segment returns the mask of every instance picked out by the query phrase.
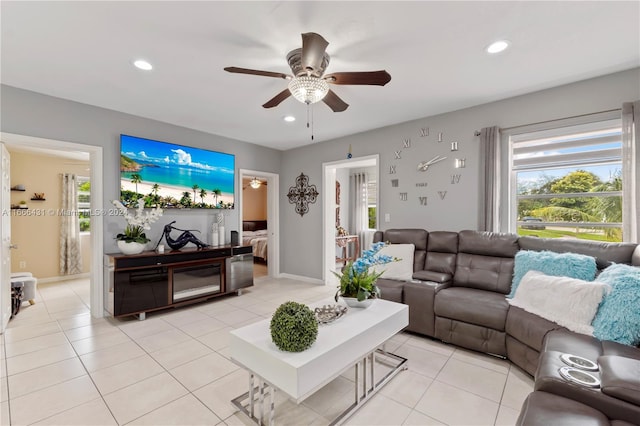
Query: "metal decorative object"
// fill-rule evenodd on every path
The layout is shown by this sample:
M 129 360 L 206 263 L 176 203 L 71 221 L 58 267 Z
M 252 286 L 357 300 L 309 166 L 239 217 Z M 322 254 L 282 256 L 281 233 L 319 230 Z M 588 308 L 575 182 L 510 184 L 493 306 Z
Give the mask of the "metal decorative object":
M 319 194 L 317 191 L 316 185 L 309 185 L 309 177 L 302 173 L 296 178 L 296 182 L 295 186 L 290 187 L 287 196 L 291 204 L 295 204 L 295 211 L 302 216 L 309 211 L 308 203 L 315 203 Z
M 176 221 L 173 221 L 165 226 L 163 232 L 156 246 L 156 249 L 164 237 L 166 241 L 168 246 L 173 250 L 178 250 L 185 246 L 186 244 L 191 243 L 195 244 L 199 250 L 203 248 L 208 247 L 208 245 L 199 240 L 191 231 L 200 232 L 196 230 L 185 230 L 174 227 L 173 225 Z M 172 230 L 184 231 L 177 239 L 173 239 L 170 234 Z
M 323 305 L 325 306 L 315 308 L 315 315 L 317 320 L 319 324 L 327 324 L 332 322 L 343 316 L 348 310 L 347 306 L 337 305 Z
M 438 155 L 427 161 L 420 162 L 417 166 L 418 171 L 426 172 L 430 166 L 438 162 L 445 160 L 448 157 L 444 157 L 442 156 Z

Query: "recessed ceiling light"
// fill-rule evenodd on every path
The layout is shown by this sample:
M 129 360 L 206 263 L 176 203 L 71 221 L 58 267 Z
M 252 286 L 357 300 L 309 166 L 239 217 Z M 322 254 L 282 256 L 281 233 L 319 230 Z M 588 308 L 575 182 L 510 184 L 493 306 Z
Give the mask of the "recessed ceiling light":
M 487 53 L 493 54 L 498 53 L 503 51 L 509 47 L 509 42 L 505 40 L 499 40 L 489 45 L 486 49 Z
M 283 120 L 287 122 L 292 122 L 296 120 L 297 119 L 293 116 L 289 115 L 283 117 Z
M 139 59 L 141 60 L 138 60 L 134 61 L 134 66 L 142 70 L 143 70 L 147 71 L 152 69 L 153 67 L 149 62 Z

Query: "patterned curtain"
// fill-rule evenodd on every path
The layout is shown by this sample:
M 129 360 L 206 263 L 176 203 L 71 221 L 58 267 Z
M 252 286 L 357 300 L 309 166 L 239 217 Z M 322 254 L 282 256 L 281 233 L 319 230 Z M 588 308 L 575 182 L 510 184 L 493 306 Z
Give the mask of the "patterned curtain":
M 367 173 L 359 172 L 350 176 L 350 234 L 359 236 L 360 244 L 360 252 L 365 244 L 365 234 L 368 229 L 368 178 Z M 360 256 L 361 252 L 356 255 Z
M 78 183 L 76 174 L 62 174 L 62 205 L 60 241 L 60 274 L 64 275 L 77 274 L 82 272 L 82 262 L 80 246 L 80 232 L 77 201 L 77 189 Z
M 480 176 L 479 201 L 480 205 L 479 212 L 479 230 L 496 232 L 500 232 L 500 219 L 499 215 L 500 209 L 500 171 L 499 167 L 500 159 L 500 152 L 499 148 L 500 134 L 499 129 L 496 125 L 492 127 L 482 128 L 480 134 Z
M 640 208 L 640 189 L 638 169 L 640 165 L 640 101 L 624 103 L 622 109 L 622 139 L 623 147 L 622 151 L 623 193 L 623 241 L 636 243 L 640 242 L 640 225 L 638 222 L 638 212 Z

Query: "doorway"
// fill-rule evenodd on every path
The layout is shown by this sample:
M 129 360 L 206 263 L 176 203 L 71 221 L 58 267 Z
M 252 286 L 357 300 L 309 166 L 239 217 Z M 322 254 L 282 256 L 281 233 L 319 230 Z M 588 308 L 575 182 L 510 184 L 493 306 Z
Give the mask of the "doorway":
M 264 275 L 260 271 L 266 270 L 266 274 L 270 277 L 279 277 L 279 271 L 279 175 L 268 172 L 243 169 L 239 169 L 239 186 L 241 192 L 239 207 L 239 244 L 253 245 L 256 276 Z
M 332 272 L 336 267 L 336 230 L 339 217 L 348 217 L 350 212 L 345 215 L 343 211 L 345 207 L 344 200 L 339 203 L 340 214 L 337 210 L 337 187 L 336 182 L 339 175 L 344 175 L 348 176 L 350 171 L 354 171 L 358 169 L 371 168 L 375 169 L 376 180 L 379 181 L 379 155 L 366 156 L 327 163 L 323 163 L 323 186 L 325 194 L 323 198 L 323 280 L 326 285 L 337 285 L 337 280 Z M 373 208 L 371 213 L 375 218 L 374 222 L 379 225 L 379 208 Z M 376 204 L 379 207 L 379 185 L 374 188 Z M 349 192 L 341 188 L 342 198 Z M 342 219 L 341 223 L 342 227 L 349 226 Z M 361 244 L 363 249 L 369 248 Z M 344 187 L 344 183 L 339 186 Z
M 90 212 L 103 212 L 103 188 L 102 147 L 81 144 L 6 133 L 1 133 L 0 138 L 10 152 L 13 149 L 23 151 L 34 151 L 42 154 L 61 157 L 64 153 L 68 158 L 84 158 L 88 160 L 89 168 L 87 175 L 91 183 Z M 89 301 L 91 316 L 96 317 L 103 317 L 103 306 L 102 283 L 103 215 L 95 214 L 89 214 L 88 220 L 90 229 L 89 243 L 91 255 L 89 261 Z M 11 215 L 3 215 L 3 226 L 11 226 Z M 53 209 L 59 208 L 56 205 Z

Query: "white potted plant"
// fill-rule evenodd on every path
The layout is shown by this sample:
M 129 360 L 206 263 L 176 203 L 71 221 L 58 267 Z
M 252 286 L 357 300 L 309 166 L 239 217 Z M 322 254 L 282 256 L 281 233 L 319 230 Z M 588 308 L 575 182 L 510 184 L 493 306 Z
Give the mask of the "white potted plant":
M 113 203 L 121 212 L 127 223 L 124 233 L 117 234 L 116 237 L 118 247 L 123 254 L 137 254 L 143 252 L 146 246 L 146 243 L 150 241 L 146 236 L 145 231 L 151 229 L 150 224 L 158 220 L 162 215 L 163 210 L 159 207 L 146 212 L 144 210 L 144 199 L 138 199 L 138 207 L 132 215 L 127 208 L 119 201 L 114 199 Z

